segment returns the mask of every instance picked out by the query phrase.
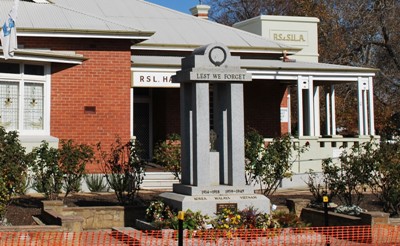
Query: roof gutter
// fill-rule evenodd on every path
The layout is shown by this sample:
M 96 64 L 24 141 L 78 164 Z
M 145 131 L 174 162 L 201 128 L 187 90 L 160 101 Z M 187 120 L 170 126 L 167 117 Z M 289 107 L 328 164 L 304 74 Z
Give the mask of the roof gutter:
M 73 53 L 73 52 L 54 51 L 40 50 L 33 50 L 19 49 L 14 52 L 14 56 L 10 60 L 34 61 L 59 63 L 74 64 L 78 65 L 83 63 L 82 62 L 88 59 L 82 55 Z M 3 50 L 0 57 L 4 59 Z
M 116 31 L 92 30 L 70 29 L 41 29 L 21 28 L 17 28 L 17 35 L 21 37 L 47 37 L 70 38 L 88 38 L 111 39 L 118 39 L 141 40 L 146 40 L 150 38 L 155 32 L 131 31 Z
M 240 53 L 247 53 L 270 54 L 282 54 L 283 51 L 286 51 L 288 55 L 294 54 L 300 51 L 302 48 L 286 47 L 288 46 L 275 48 L 273 47 L 246 47 L 232 46 L 228 46 L 231 52 Z M 196 45 L 174 45 L 162 44 L 164 45 L 156 44 L 145 44 L 141 43 L 141 44 L 131 46 L 131 50 L 146 50 L 169 51 L 190 52 L 199 47 L 204 46 L 200 44 Z

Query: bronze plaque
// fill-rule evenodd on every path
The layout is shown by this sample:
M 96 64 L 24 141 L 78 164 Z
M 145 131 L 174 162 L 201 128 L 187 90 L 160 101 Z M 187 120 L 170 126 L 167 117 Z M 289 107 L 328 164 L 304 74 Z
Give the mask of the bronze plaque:
M 217 213 L 222 212 L 223 209 L 228 209 L 234 212 L 238 211 L 237 210 L 237 203 L 217 203 L 216 205 L 216 209 Z

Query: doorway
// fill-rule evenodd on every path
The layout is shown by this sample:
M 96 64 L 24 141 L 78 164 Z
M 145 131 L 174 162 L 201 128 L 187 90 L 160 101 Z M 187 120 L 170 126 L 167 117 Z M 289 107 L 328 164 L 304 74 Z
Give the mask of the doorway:
M 142 157 L 146 160 L 150 160 L 152 156 L 152 149 L 153 145 L 152 141 L 153 137 L 152 126 L 152 109 L 151 90 L 146 88 L 134 88 L 134 101 L 133 114 L 134 118 L 133 122 L 133 133 L 136 138 L 136 140 L 140 145 L 142 149 Z

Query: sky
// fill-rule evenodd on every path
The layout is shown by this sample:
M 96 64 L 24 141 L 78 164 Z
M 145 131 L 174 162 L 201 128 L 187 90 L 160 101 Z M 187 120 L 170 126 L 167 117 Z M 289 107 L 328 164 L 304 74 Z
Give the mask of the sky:
M 166 7 L 177 10 L 178 11 L 190 14 L 190 10 L 189 9 L 199 4 L 199 0 L 145 0 L 149 2 L 150 2 Z

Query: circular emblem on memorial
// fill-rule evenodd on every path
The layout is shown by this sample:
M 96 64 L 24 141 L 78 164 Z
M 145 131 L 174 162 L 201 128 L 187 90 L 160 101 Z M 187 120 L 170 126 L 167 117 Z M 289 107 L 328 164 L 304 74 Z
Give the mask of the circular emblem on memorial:
M 227 56 L 226 52 L 222 47 L 216 46 L 211 49 L 209 53 L 209 58 L 212 64 L 216 65 L 214 66 L 219 66 L 223 64 L 226 60 Z

